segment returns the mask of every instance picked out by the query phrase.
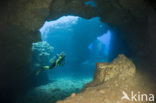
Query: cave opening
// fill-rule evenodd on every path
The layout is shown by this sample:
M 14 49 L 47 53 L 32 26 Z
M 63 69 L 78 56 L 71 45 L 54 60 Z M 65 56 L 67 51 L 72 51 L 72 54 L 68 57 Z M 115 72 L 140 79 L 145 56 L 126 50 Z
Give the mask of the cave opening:
M 68 15 L 70 16 L 63 16 L 56 20 L 52 21 L 46 21 L 39 31 L 40 31 L 42 40 L 41 42 L 33 43 L 32 49 L 33 53 L 32 59 L 32 66 L 35 72 L 44 66 L 48 66 L 51 65 L 50 60 L 55 56 L 62 52 L 66 53 L 65 54 L 65 62 L 64 64 L 53 69 L 41 71 L 39 75 L 37 75 L 37 81 L 39 82 L 39 86 L 37 88 L 48 91 L 54 91 L 50 95 L 51 97 L 55 97 L 55 101 L 59 100 L 71 95 L 73 93 L 79 93 L 85 84 L 93 80 L 94 73 L 96 66 L 96 62 L 110 62 L 120 53 L 124 53 L 124 45 L 122 38 L 116 33 L 113 30 L 108 24 L 101 22 L 99 17 L 95 17 L 90 19 L 86 19 L 76 16 Z M 60 95 L 57 98 L 56 94 Z
M 46 23 L 42 26 L 40 30 L 43 43 L 44 42 L 46 42 L 55 49 L 53 51 L 53 56 L 63 51 L 66 55 L 65 62 L 66 60 L 64 67 L 57 67 L 60 69 L 53 69 L 52 71 L 48 72 L 48 78 L 50 79 L 54 78 L 67 77 L 71 79 L 70 77 L 75 78 L 87 78 L 85 77 L 92 78 L 93 76 L 94 66 L 96 62 L 109 62 L 110 60 L 109 52 L 111 47 L 110 42 L 111 44 L 112 34 L 110 30 L 109 31 L 109 27 L 107 24 L 100 22 L 100 18 L 96 17 L 89 20 L 84 19 L 77 16 L 64 16 L 54 21 L 44 22 Z M 85 65 L 89 65 L 91 64 L 93 65 L 88 68 L 91 68 L 87 70 L 88 66 L 87 68 Z
M 0 64 L 1 73 L 0 84 L 1 90 L 0 98 L 1 103 L 56 103 L 57 100 L 63 99 L 73 93 L 79 92 L 83 85 L 88 86 L 84 91 L 74 97 L 72 102 L 70 98 L 58 103 L 67 103 L 71 102 L 74 103 L 79 102 L 83 103 L 90 102 L 97 103 L 108 102 L 121 101 L 122 90 L 132 90 L 135 92 L 140 91 L 139 93 L 155 94 L 156 81 L 155 77 L 156 71 L 156 50 L 155 46 L 156 42 L 156 8 L 154 0 L 79 0 L 6 0 L 1 2 L 0 33 L 1 31 L 0 40 L 0 54 L 1 60 Z M 95 67 L 95 62 L 110 62 L 119 54 L 124 54 L 136 67 L 136 74 L 131 78 L 128 71 L 122 69 L 124 68 L 131 69 L 132 66 L 119 59 L 119 66 L 116 73 L 122 78 L 116 78 L 116 74 L 108 83 L 97 83 L 90 86 L 86 85 L 85 84 L 93 79 Z M 53 22 L 53 23 L 62 18 L 58 17 L 69 14 L 76 15 L 76 21 L 70 18 L 74 22 L 60 24 L 50 28 L 49 30 L 55 30 L 55 33 L 49 33 L 52 31 L 44 31 L 49 32 L 45 41 L 42 37 L 42 42 L 37 41 L 41 41 L 40 28 L 44 23 Z M 46 65 L 50 65 L 49 61 L 57 54 L 62 52 L 66 54 L 64 66 L 59 66 L 56 68 L 49 70 L 41 71 L 39 75 L 36 75 L 37 70 Z M 96 73 L 100 78 L 105 79 L 105 73 Z M 63 25 L 61 29 L 56 32 L 56 28 L 59 29 L 61 24 Z M 101 23 L 97 24 L 97 19 L 102 21 Z M 95 28 L 95 26 L 103 28 L 102 30 Z M 107 37 L 108 42 L 102 41 Z M 106 87 L 106 91 L 103 92 L 103 87 Z M 94 76 L 94 80 L 98 80 L 96 76 Z M 86 19 L 87 23 L 81 22 Z M 103 22 L 104 26 L 98 25 Z M 41 37 L 46 36 L 43 32 Z M 130 79 L 130 81 L 123 78 L 124 77 Z M 102 78 L 99 74 L 104 74 Z M 28 91 L 29 93 L 24 96 Z M 113 71 L 116 68 L 112 68 Z M 96 101 L 100 99 L 100 102 Z M 71 23 L 75 22 L 75 24 Z M 134 80 L 138 79 L 138 81 Z

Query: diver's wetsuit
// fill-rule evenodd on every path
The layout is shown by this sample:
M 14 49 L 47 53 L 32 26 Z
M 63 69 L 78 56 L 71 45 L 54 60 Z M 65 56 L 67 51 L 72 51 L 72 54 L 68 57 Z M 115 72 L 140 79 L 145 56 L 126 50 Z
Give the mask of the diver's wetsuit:
M 55 57 L 55 62 L 54 62 L 51 64 L 49 69 L 55 68 L 56 67 L 63 63 L 63 62 L 65 58 L 65 56 L 60 56 L 62 57 Z
M 63 62 L 65 58 L 65 55 L 63 54 L 58 55 L 60 56 L 56 56 L 52 59 L 51 64 L 50 66 L 45 66 L 39 69 L 36 73 L 36 75 L 40 75 L 38 74 L 43 70 L 47 70 L 52 69 L 60 65 L 64 65 Z

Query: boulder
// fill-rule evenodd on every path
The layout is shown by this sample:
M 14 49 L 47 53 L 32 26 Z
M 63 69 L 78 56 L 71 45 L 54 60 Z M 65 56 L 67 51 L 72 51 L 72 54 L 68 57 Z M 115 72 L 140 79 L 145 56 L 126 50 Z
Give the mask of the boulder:
M 135 97 L 138 102 L 138 103 L 145 102 L 138 99 L 139 97 L 142 98 L 141 95 L 144 94 L 145 94 L 149 97 L 148 95 L 150 94 L 154 95 L 155 94 L 154 90 L 155 86 L 155 84 L 152 84 L 150 80 L 146 78 L 146 76 L 145 74 L 141 74 L 136 72 L 136 68 L 133 62 L 123 55 L 119 55 L 116 59 L 114 59 L 112 63 L 97 63 L 93 81 L 85 85 L 81 92 L 75 96 L 66 98 L 65 100 L 59 101 L 56 103 L 136 103 L 136 102 L 131 96 L 132 94 L 136 95 Z M 129 100 L 127 99 L 122 99 L 125 93 L 126 94 L 129 96 Z

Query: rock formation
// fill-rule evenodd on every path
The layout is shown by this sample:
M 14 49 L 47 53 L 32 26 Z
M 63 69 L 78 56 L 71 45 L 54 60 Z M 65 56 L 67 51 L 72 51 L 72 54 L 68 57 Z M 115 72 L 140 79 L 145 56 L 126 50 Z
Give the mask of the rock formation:
M 110 63 L 97 63 L 97 64 L 94 77 L 94 82 L 100 83 L 105 82 L 113 78 L 125 79 L 126 78 L 134 75 L 135 74 L 135 70 L 136 70 L 135 66 L 128 58 L 123 55 L 119 55 L 118 58 L 114 59 L 114 61 L 113 62 L 109 64 Z
M 49 62 L 50 60 L 53 56 L 53 52 L 54 48 L 48 43 L 45 41 L 41 42 L 33 43 L 32 46 L 32 59 L 33 63 L 31 63 L 35 66 L 39 65 L 37 66 L 39 67 L 43 67 L 41 66 L 49 65 Z
M 128 95 L 129 96 L 131 92 L 134 92 L 136 95 L 139 92 L 146 94 L 153 93 L 154 95 L 154 85 L 144 85 L 146 84 L 150 84 L 148 80 L 144 78 L 143 78 L 138 74 L 136 74 L 136 70 L 135 66 L 133 62 L 123 55 L 119 55 L 113 62 L 109 64 L 107 63 L 97 63 L 97 66 L 95 71 L 94 80 L 91 82 L 85 85 L 85 86 L 81 92 L 77 95 L 75 96 L 71 96 L 62 101 L 58 101 L 57 103 L 135 103 L 135 101 L 124 99 L 123 100 L 121 99 L 123 96 L 123 92 L 127 93 Z M 137 102 L 139 103 L 143 102 L 141 101 Z

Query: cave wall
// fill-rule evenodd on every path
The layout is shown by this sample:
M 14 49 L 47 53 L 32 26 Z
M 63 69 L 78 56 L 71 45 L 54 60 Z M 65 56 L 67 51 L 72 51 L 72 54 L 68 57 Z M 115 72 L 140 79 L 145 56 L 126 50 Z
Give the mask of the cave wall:
M 155 61 L 156 54 L 156 50 L 154 46 L 156 43 L 156 35 L 155 37 L 156 29 L 156 17 L 155 4 L 147 0 L 95 0 L 97 7 L 95 8 L 88 6 L 84 5 L 84 2 L 89 0 L 7 0 L 0 3 L 0 10 L 1 14 L 0 19 L 0 74 L 0 84 L 1 88 L 7 88 L 5 89 L 11 88 L 13 89 L 23 87 L 24 84 L 32 85 L 28 83 L 32 83 L 31 77 L 33 76 L 30 69 L 29 64 L 31 61 L 31 45 L 33 42 L 40 41 L 40 35 L 38 31 L 43 24 L 45 20 L 54 20 L 64 15 L 77 15 L 88 19 L 97 16 L 101 17 L 101 21 L 108 23 L 114 30 L 120 33 L 120 34 L 127 42 L 133 50 L 132 55 L 139 58 L 144 58 L 144 60 L 151 60 Z
M 77 15 L 86 18 L 90 18 L 96 16 L 97 16 L 101 17 L 101 21 L 107 23 L 113 27 L 116 32 L 119 32 L 128 43 L 129 45 L 130 43 L 130 48 L 133 48 L 132 52 L 133 52 L 134 57 L 139 56 L 145 57 L 149 52 L 149 40 L 151 39 L 149 35 L 148 30 L 149 23 L 148 21 L 149 15 L 153 15 L 153 13 L 155 13 L 154 9 L 150 5 L 150 3 L 144 0 L 134 0 L 136 1 L 128 0 L 95 0 L 96 4 L 97 4 L 97 8 L 93 8 L 90 6 L 86 6 L 85 7 L 84 2 L 88 0 L 81 0 L 73 2 L 75 1 L 73 0 L 64 0 L 62 3 L 61 0 L 56 0 L 51 4 L 50 9 L 50 14 L 47 18 L 47 20 L 53 20 L 58 18 L 63 15 L 68 15 L 72 14 L 73 15 Z
M 34 85 L 34 75 L 31 70 L 30 66 L 31 60 L 31 52 L 32 42 L 36 42 L 41 40 L 40 34 L 38 30 L 41 27 L 49 13 L 48 14 L 49 8 L 49 4 L 51 0 L 7 0 L 0 3 L 0 8 L 1 13 L 0 20 L 0 101 L 3 101 L 11 103 L 19 93 L 26 90 Z

